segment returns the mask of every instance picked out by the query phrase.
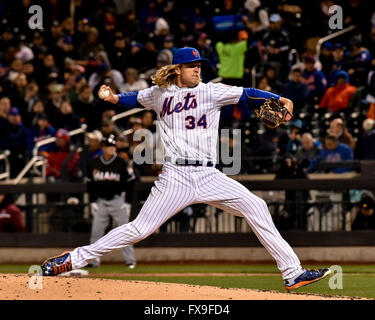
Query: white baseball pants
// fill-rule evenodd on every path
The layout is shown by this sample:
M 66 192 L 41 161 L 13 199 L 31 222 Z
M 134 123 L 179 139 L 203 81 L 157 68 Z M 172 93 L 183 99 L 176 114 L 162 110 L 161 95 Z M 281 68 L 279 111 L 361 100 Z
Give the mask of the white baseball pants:
M 194 203 L 206 203 L 222 209 L 227 212 L 244 217 L 251 228 L 263 245 L 275 260 L 284 279 L 292 278 L 302 272 L 300 261 L 288 243 L 283 239 L 273 223 L 272 218 L 265 201 L 255 195 L 238 182 L 228 177 L 218 170 L 212 167 L 192 166 L 182 166 L 166 163 L 162 172 L 152 188 L 149 196 L 135 220 L 127 224 L 117 227 L 92 244 L 87 246 L 79 247 L 71 252 L 72 265 L 73 269 L 81 268 L 88 264 L 90 260 L 101 256 L 113 250 L 122 248 L 135 243 L 149 236 L 171 217 L 186 207 Z

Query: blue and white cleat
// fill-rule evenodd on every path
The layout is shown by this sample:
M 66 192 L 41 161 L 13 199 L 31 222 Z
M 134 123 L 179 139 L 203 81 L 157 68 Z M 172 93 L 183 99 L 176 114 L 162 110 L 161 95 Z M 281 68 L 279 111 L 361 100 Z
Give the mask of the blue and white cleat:
M 284 285 L 287 291 L 293 290 L 298 288 L 315 282 L 320 280 L 325 277 L 331 273 L 331 270 L 328 268 L 317 269 L 319 270 L 309 269 L 305 269 L 305 271 L 300 275 L 290 279 L 284 280 Z
M 62 273 L 68 272 L 72 270 L 72 264 L 71 259 L 70 252 L 65 252 L 58 256 L 52 257 L 43 262 L 41 266 L 42 272 L 43 272 L 43 276 L 55 276 Z

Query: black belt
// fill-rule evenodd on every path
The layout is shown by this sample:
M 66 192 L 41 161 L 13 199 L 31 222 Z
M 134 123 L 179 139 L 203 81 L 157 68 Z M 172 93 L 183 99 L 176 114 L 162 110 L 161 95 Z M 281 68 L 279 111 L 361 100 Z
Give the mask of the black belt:
M 196 160 L 180 158 L 176 158 L 174 162 L 171 157 L 167 156 L 165 157 L 165 161 L 171 163 L 179 165 L 184 165 L 201 166 L 214 167 L 214 163 L 212 161 L 208 161 L 205 163 L 204 161 L 200 160 Z

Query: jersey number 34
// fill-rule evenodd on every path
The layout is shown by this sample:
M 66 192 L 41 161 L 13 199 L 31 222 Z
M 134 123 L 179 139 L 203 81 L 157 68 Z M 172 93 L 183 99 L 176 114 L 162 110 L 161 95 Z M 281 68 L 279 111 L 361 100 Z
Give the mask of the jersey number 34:
M 186 126 L 185 124 L 186 129 L 194 129 L 199 126 L 203 127 L 205 130 L 207 127 L 206 114 L 203 114 L 200 119 L 196 122 L 196 118 L 193 116 L 188 116 L 185 118 Z

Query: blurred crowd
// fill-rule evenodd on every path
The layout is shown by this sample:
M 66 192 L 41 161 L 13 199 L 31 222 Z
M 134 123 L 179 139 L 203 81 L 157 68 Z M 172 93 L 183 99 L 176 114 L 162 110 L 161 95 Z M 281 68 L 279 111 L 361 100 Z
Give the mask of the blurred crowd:
M 249 106 L 235 105 L 223 107 L 220 128 L 242 128 L 243 172 L 267 172 L 273 168 L 274 159 L 292 157 L 307 172 L 317 172 L 321 161 L 343 161 L 357 159 L 375 159 L 375 13 L 373 1 L 347 0 L 343 1 L 243 0 L 200 1 L 154 0 L 53 0 L 35 1 L 25 0 L 21 1 L 0 1 L 0 150 L 10 150 L 11 177 L 15 177 L 33 155 L 42 155 L 48 159 L 47 176 L 57 180 L 74 180 L 83 178 L 86 164 L 101 153 L 101 137 L 115 134 L 118 139 L 118 151 L 124 159 L 131 161 L 133 152 L 141 142 L 132 139 L 136 129 L 147 128 L 155 135 L 155 113 L 147 112 L 114 123 L 112 116 L 125 110 L 97 98 L 97 90 L 104 82 L 118 93 L 144 89 L 152 85 L 151 78 L 158 68 L 171 63 L 175 49 L 185 46 L 193 46 L 209 61 L 201 67 L 203 82 L 214 81 L 272 91 L 293 100 L 295 109 L 292 123 L 271 131 L 258 122 Z M 329 7 L 336 4 L 343 7 L 343 27 L 356 26 L 355 30 L 325 42 L 317 49 L 317 40 L 336 31 L 329 28 Z M 43 8 L 43 30 L 31 29 L 29 25 L 29 7 L 36 4 Z M 161 168 L 156 165 L 142 165 L 137 168 L 142 175 L 156 175 Z M 86 124 L 88 134 L 72 136 L 68 133 Z M 56 137 L 56 142 L 38 147 L 37 143 L 49 137 Z M 346 172 L 347 168 L 335 168 L 334 172 Z

